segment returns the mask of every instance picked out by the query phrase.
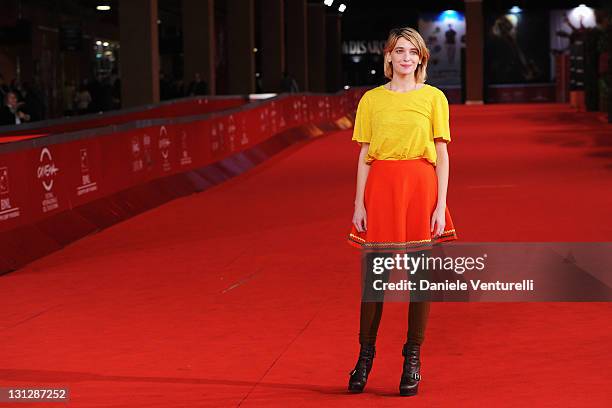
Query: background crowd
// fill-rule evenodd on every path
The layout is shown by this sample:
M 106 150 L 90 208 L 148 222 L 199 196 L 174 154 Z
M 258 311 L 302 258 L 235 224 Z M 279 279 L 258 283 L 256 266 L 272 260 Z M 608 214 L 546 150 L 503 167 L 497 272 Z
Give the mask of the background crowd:
M 84 80 L 78 84 L 74 81 L 68 81 L 64 83 L 62 96 L 64 116 L 70 116 L 109 111 L 121 108 L 121 80 L 115 71 L 112 74 L 104 77 L 96 77 Z M 26 82 L 22 83 L 15 79 L 7 83 L 0 73 L 0 96 L 3 104 L 0 110 L 0 126 L 13 125 L 29 122 L 43 120 L 48 118 L 43 91 L 35 85 Z M 173 79 L 161 72 L 160 77 L 160 100 L 167 100 L 193 96 L 208 95 L 208 84 L 202 78 L 200 74 L 196 73 L 192 81 L 186 84 L 182 79 Z

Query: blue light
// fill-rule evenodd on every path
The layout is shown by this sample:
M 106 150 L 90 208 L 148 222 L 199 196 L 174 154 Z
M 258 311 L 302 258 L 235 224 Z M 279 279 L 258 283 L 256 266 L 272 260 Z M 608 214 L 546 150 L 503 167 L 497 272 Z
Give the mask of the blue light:
M 463 19 L 462 15 L 458 12 L 454 10 L 446 10 L 439 14 L 439 15 L 437 19 L 439 22 L 446 23 L 454 23 L 462 20 Z
M 523 11 L 522 10 L 521 8 L 517 6 L 513 6 L 509 11 L 512 14 L 519 14 Z

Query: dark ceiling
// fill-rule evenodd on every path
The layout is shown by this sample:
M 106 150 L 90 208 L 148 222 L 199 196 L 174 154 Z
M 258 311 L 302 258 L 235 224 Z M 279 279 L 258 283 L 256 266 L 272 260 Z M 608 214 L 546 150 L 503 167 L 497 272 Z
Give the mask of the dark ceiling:
M 335 12 L 339 4 L 344 3 L 347 7 L 344 16 L 353 16 L 359 18 L 371 16 L 377 16 L 374 18 L 385 18 L 387 13 L 391 16 L 403 10 L 413 13 L 420 11 L 441 11 L 447 9 L 464 10 L 464 1 L 460 0 L 395 1 L 373 0 L 334 0 L 333 7 L 328 8 L 329 12 Z M 118 6 L 119 0 L 12 0 L 24 4 L 40 5 L 46 9 L 71 15 L 84 16 L 96 16 L 118 22 Z M 484 8 L 490 10 L 499 10 L 508 9 L 513 6 L 518 6 L 526 10 L 558 9 L 571 8 L 583 4 L 597 8 L 612 4 L 612 0 L 549 0 L 545 1 L 523 0 L 483 0 Z M 181 14 L 181 0 L 158 0 L 159 17 L 164 25 L 169 24 L 175 26 L 180 26 Z M 96 11 L 96 5 L 107 4 L 111 6 L 111 10 L 106 12 Z M 310 3 L 322 3 L 322 0 L 306 0 Z M 219 5 L 226 0 L 215 0 Z

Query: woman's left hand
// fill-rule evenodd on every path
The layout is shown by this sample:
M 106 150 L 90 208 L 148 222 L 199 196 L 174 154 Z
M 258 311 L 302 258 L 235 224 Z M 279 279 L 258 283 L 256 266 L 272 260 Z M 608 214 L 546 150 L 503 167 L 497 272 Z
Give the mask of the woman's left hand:
M 431 229 L 432 237 L 435 238 L 439 237 L 444 231 L 445 227 L 445 207 L 439 208 L 441 207 L 436 207 L 431 219 Z

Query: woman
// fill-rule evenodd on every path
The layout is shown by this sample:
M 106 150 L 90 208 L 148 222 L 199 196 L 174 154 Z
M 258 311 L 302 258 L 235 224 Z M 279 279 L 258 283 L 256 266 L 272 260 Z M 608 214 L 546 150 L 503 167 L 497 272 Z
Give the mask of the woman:
M 358 164 L 356 196 L 352 230 L 348 238 L 349 244 L 364 249 L 389 250 L 410 252 L 429 248 L 438 243 L 457 239 L 446 201 L 449 170 L 447 144 L 450 140 L 448 101 L 442 91 L 425 83 L 429 52 L 421 36 L 413 28 L 400 28 L 391 30 L 384 49 L 384 72 L 389 82 L 366 92 L 359 102 L 352 139 L 361 144 Z M 411 302 L 409 307 L 407 340 L 403 348 L 404 364 L 400 384 L 400 395 L 416 395 L 420 379 L 420 347 L 423 341 L 430 306 L 429 302 Z M 383 306 L 383 302 L 367 302 L 362 299 L 360 321 L 360 353 L 355 369 L 350 373 L 349 392 L 360 392 L 364 389 L 375 355 L 375 342 Z

